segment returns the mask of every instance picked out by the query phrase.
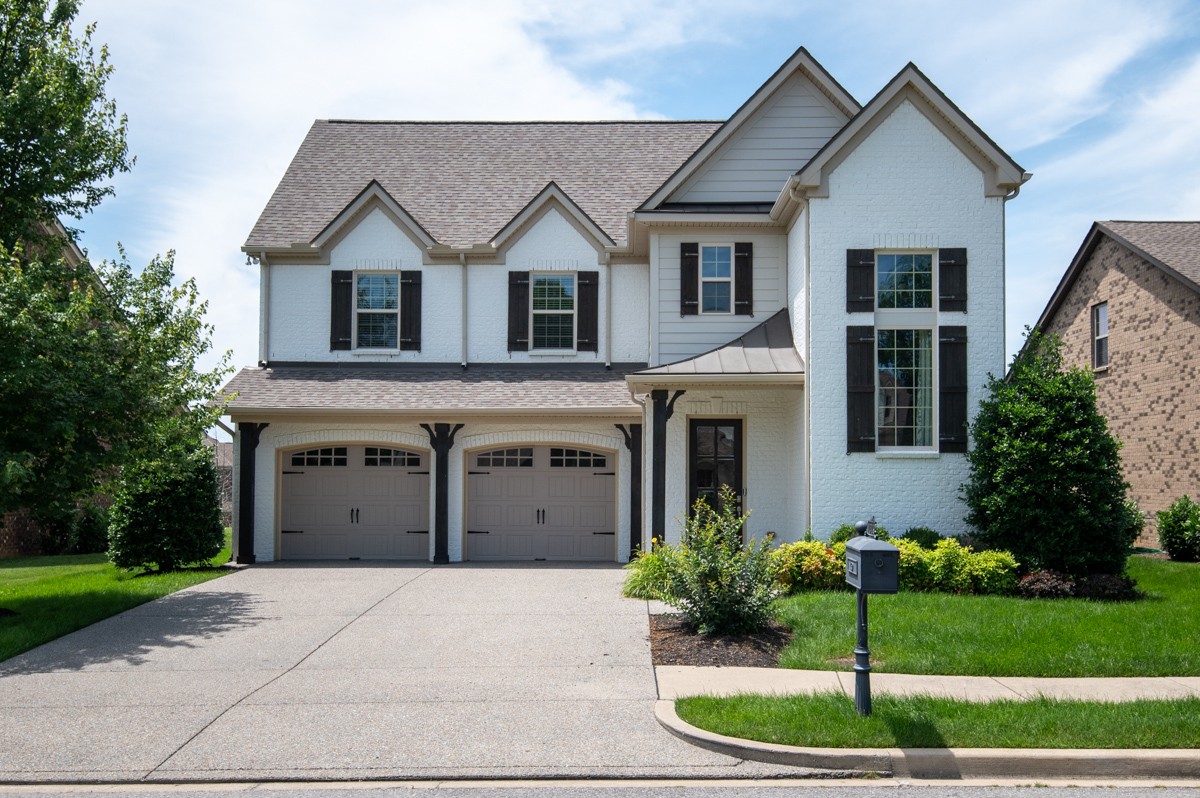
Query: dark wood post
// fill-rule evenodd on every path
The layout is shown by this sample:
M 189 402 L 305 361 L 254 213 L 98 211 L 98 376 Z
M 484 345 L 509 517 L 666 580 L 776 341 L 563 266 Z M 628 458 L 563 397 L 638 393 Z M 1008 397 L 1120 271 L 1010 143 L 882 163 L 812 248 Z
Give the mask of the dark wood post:
M 435 481 L 435 544 L 434 563 L 449 563 L 448 544 L 448 476 L 449 454 L 453 446 L 456 434 L 464 425 L 459 423 L 452 427 L 447 423 L 437 423 L 433 425 L 425 424 L 420 425 L 429 435 L 431 446 L 436 456 Z
M 239 487 L 238 512 L 238 551 L 235 562 L 239 564 L 252 564 L 256 562 L 254 547 L 255 533 L 254 516 L 255 504 L 254 500 L 256 451 L 262 431 L 267 427 L 268 423 L 239 422 L 237 426 L 240 442 L 238 467 Z
M 643 462 L 642 439 L 642 424 L 621 425 L 617 423 L 616 428 L 622 432 L 626 446 L 630 453 L 630 558 L 642 547 L 643 536 L 642 523 L 642 480 Z
M 677 389 L 668 401 L 666 389 L 657 389 L 650 392 L 653 408 L 653 421 L 652 440 L 653 462 L 652 482 L 653 498 L 651 535 L 665 537 L 665 491 L 666 467 L 667 423 L 673 414 L 673 408 L 676 400 L 686 392 Z

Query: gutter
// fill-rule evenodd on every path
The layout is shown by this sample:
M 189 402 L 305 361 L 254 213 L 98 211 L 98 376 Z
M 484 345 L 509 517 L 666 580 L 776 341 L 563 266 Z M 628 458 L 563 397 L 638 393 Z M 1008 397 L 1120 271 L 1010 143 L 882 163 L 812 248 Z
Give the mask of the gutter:
M 652 386 L 669 387 L 677 385 L 686 385 L 708 384 L 725 386 L 742 384 L 751 385 L 767 384 L 772 385 L 804 385 L 805 375 L 801 373 L 747 373 L 745 374 L 669 374 L 629 375 L 625 378 L 631 389 L 635 386 Z

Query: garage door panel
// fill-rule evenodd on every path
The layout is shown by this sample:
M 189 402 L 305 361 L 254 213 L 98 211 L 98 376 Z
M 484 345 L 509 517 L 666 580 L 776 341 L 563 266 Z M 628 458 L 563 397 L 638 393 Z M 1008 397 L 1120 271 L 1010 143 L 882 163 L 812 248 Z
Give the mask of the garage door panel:
M 362 483 L 363 496 L 369 498 L 391 498 L 395 493 L 394 480 L 392 475 L 371 475 L 363 477 Z
M 509 506 L 505 508 L 504 519 L 504 525 L 507 527 L 522 527 L 531 526 L 536 523 L 536 512 L 537 508 L 532 504 Z
M 615 558 L 615 537 L 611 535 L 589 535 L 577 538 L 578 546 L 577 555 L 579 559 L 592 560 L 609 560 Z
M 328 474 L 321 480 L 320 495 L 325 498 L 338 497 L 347 497 L 349 493 L 350 482 L 348 478 L 340 475 L 336 476 Z
M 600 476 L 590 475 L 579 478 L 579 497 L 586 499 L 611 499 L 613 494 L 614 476 Z
M 505 495 L 505 478 L 500 475 L 482 474 L 470 476 L 470 489 L 473 496 L 479 499 L 489 499 L 500 498 Z
M 579 527 L 594 531 L 607 531 L 613 528 L 613 515 L 611 505 L 581 505 L 579 509 Z
M 576 475 L 553 475 L 548 480 L 548 498 L 552 499 L 569 498 L 574 498 L 578 490 L 578 479 Z
M 572 528 L 577 525 L 576 508 L 570 505 L 563 505 L 553 506 L 546 507 L 545 520 L 544 524 L 552 529 L 556 527 L 567 527 Z
M 507 476 L 505 479 L 505 485 L 504 496 L 511 498 L 535 498 L 536 481 L 533 476 L 523 476 Z
M 535 535 L 530 533 L 522 534 L 509 534 L 499 538 L 503 543 L 504 556 L 512 558 L 533 558 L 536 539 Z

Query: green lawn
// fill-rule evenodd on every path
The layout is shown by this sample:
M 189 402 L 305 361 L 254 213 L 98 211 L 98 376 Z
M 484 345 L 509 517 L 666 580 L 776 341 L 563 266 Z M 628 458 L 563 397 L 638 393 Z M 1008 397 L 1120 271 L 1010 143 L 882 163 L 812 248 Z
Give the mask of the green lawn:
M 1043 699 L 984 703 L 971 703 L 938 698 L 879 695 L 873 698 L 873 714 L 866 719 L 856 715 L 852 699 L 838 692 L 810 696 L 770 697 L 766 696 L 694 697 L 676 701 L 676 711 L 686 723 L 724 735 L 773 743 L 811 747 L 924 748 L 1200 748 L 1200 699 L 1099 703 Z
M 869 641 L 874 669 L 881 672 L 968 675 L 1073 677 L 1092 676 L 1200 676 L 1200 647 L 1197 642 L 1200 614 L 1200 565 L 1132 556 L 1128 571 L 1148 597 L 1135 602 L 1111 603 L 1072 599 L 1044 600 L 905 592 L 869 598 Z M 779 602 L 778 617 L 793 627 L 796 638 L 779 660 L 787 668 L 845 670 L 855 643 L 855 601 L 851 592 L 815 592 L 790 597 Z
M 110 564 L 104 554 L 34 557 L 0 560 L 0 607 L 15 612 L 15 616 L 0 617 L 0 661 L 4 660 L 66 634 L 151 600 L 218 577 L 229 571 L 218 566 L 230 560 L 230 534 L 227 529 L 225 547 L 211 562 L 211 567 L 188 569 L 165 574 L 126 572 Z

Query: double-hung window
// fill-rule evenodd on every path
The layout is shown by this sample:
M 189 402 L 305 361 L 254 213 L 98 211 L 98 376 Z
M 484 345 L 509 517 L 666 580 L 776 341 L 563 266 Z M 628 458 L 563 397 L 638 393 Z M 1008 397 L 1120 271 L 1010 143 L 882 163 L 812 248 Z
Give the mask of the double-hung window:
M 730 314 L 733 310 L 733 247 L 729 245 L 701 245 L 700 250 L 700 313 L 705 314 Z
M 1093 344 L 1092 348 L 1094 369 L 1099 370 L 1107 368 L 1109 363 L 1109 349 L 1108 345 L 1109 327 L 1107 301 L 1093 305 L 1091 314 L 1092 320 L 1092 334 Z
M 576 342 L 575 274 L 532 273 L 531 277 L 532 287 L 532 350 L 574 350 Z
M 931 448 L 935 447 L 934 398 L 936 312 L 934 308 L 934 259 L 932 253 L 882 253 L 876 253 L 876 444 L 881 448 Z
M 369 272 L 355 274 L 355 323 L 356 349 L 397 349 L 399 344 L 399 273 Z

